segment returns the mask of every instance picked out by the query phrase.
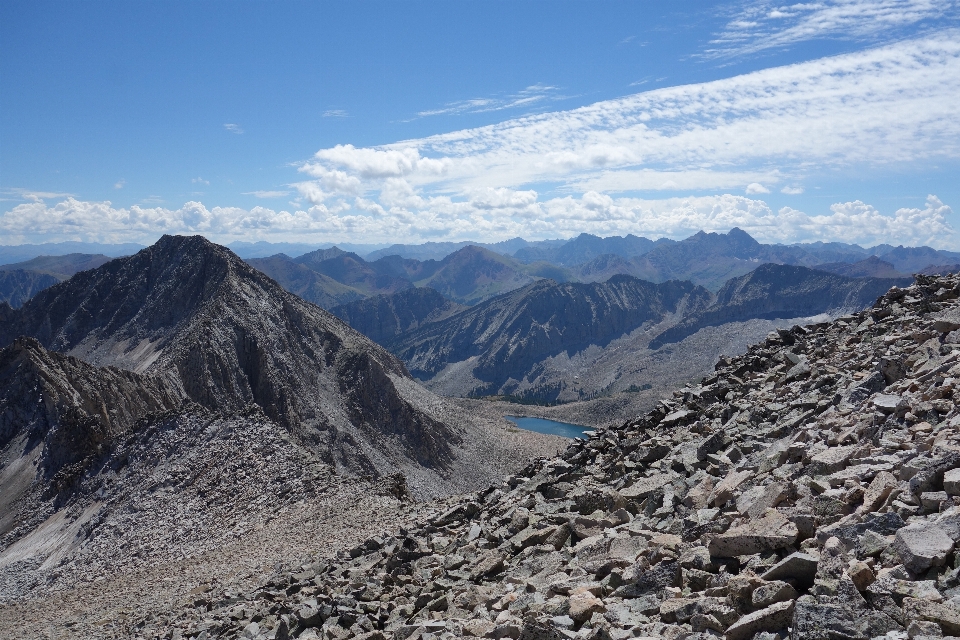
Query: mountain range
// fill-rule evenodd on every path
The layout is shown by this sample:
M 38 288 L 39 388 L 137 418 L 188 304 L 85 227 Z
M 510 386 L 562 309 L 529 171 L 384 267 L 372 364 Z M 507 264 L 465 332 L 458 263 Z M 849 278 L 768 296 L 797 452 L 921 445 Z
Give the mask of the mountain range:
M 413 286 L 429 286 L 461 304 L 474 304 L 545 277 L 560 282 L 603 282 L 613 275 L 626 274 L 653 282 L 689 280 L 716 292 L 728 279 L 744 275 L 761 264 L 770 263 L 815 267 L 841 275 L 875 277 L 900 277 L 930 269 L 941 272 L 960 261 L 960 253 L 917 247 L 881 245 L 866 249 L 854 244 L 820 242 L 789 245 L 761 244 L 736 227 L 726 234 L 701 232 L 679 241 L 662 238 L 655 241 L 631 235 L 602 238 L 586 233 L 569 240 L 526 241 L 520 237 L 497 243 L 429 242 L 418 245 L 392 245 L 388 247 L 357 244 L 317 248 L 305 243 L 233 243 L 239 255 L 294 293 L 327 309 L 362 298 L 395 292 Z M 58 256 L 75 247 L 101 247 L 94 244 L 65 243 L 57 245 L 25 245 L 21 247 L 0 247 L 0 261 L 16 262 L 8 257 Z M 8 276 L 0 287 L 0 298 L 19 304 L 47 284 L 30 275 Z M 117 256 L 125 249 L 132 253 L 140 245 L 103 245 L 102 255 Z M 5 268 L 34 271 L 36 265 L 23 262 Z M 71 273 L 65 270 L 60 275 L 40 268 L 40 272 L 60 278 Z
M 333 312 L 401 358 L 416 378 L 443 395 L 502 396 L 544 403 L 581 399 L 643 387 L 649 388 L 699 374 L 703 360 L 695 354 L 709 343 L 729 346 L 765 336 L 771 329 L 822 314 L 836 315 L 865 308 L 892 286 L 910 284 L 912 278 L 847 277 L 805 267 L 767 263 L 742 276 L 728 280 L 717 295 L 687 280 L 656 284 L 626 275 L 616 275 L 601 283 L 561 283 L 544 279 L 470 307 L 460 307 L 434 290 L 419 288 L 337 306 Z M 669 361 L 670 375 L 651 375 Z M 708 337 L 693 336 L 709 328 Z M 691 339 L 689 346 L 670 346 Z
M 693 561 L 684 544 L 719 531 L 730 546 L 741 527 L 778 519 L 821 527 L 850 515 L 842 499 L 865 500 L 867 482 L 830 478 L 837 453 L 857 469 L 876 464 L 934 492 L 950 487 L 910 455 L 891 462 L 859 447 L 858 438 L 900 454 L 915 435 L 927 453 L 945 442 L 934 437 L 956 414 L 945 375 L 954 375 L 953 315 L 923 318 L 923 332 L 909 330 L 910 319 L 955 308 L 956 279 L 900 278 L 908 265 L 951 265 L 951 253 L 889 247 L 883 255 L 864 255 L 845 246 L 771 247 L 733 229 L 729 234 L 699 234 L 681 242 L 581 238 L 567 251 L 530 263 L 477 246 L 464 246 L 438 260 L 386 255 L 372 261 L 335 247 L 245 260 L 199 236 L 168 236 L 128 257 L 64 256 L 33 260 L 1 273 L 26 274 L 39 283 L 13 306 L 0 301 L 0 594 L 2 631 L 39 601 L 56 610 L 57 630 L 83 637 L 266 636 L 311 638 L 383 633 L 426 635 L 438 615 L 484 618 L 473 630 L 497 637 L 520 637 L 522 625 L 493 631 L 520 606 L 536 612 L 549 588 L 562 627 L 573 603 L 601 595 L 614 605 L 633 599 L 662 621 L 678 620 L 683 593 L 724 593 L 745 615 L 729 629 L 746 629 L 761 605 L 735 595 L 750 576 L 725 576 L 786 560 L 785 554 L 718 553 L 711 537 Z M 562 441 L 504 426 L 503 413 L 525 410 L 520 403 L 553 404 L 563 420 L 615 396 L 621 404 L 602 421 L 653 414 L 583 441 L 548 463 Z M 298 558 L 275 584 L 220 588 L 227 573 L 261 576 L 282 559 Z M 666 584 L 690 588 L 643 601 L 637 586 L 651 566 L 671 569 Z M 897 518 L 923 513 L 937 496 L 888 495 Z M 609 553 L 615 543 L 649 555 L 633 564 L 590 557 L 595 544 Z M 71 632 L 75 611 L 89 611 L 102 590 L 113 598 L 91 632 L 91 619 Z M 158 607 L 189 608 L 196 620 L 189 631 L 154 615 Z M 820 549 L 822 566 L 853 570 L 853 563 L 830 564 L 830 547 L 814 530 L 802 551 Z M 509 566 L 510 595 L 482 591 Z M 792 504 L 784 513 L 739 504 L 740 498 Z M 811 479 L 780 491 L 798 462 Z M 944 569 L 933 581 L 948 596 L 957 579 Z M 465 497 L 431 503 L 429 515 L 413 502 L 474 491 Z M 841 421 L 811 435 L 818 413 Z M 332 306 L 331 313 L 283 287 L 283 283 Z M 753 474 L 749 491 L 735 492 L 745 470 Z M 163 604 L 142 604 L 157 593 L 176 594 Z M 885 386 L 910 398 L 870 396 Z M 855 378 L 836 368 L 846 362 L 862 370 Z M 137 613 L 128 620 L 131 593 L 137 594 Z M 676 512 L 687 496 L 699 508 Z M 650 279 L 617 270 L 646 270 Z M 702 384 L 675 390 L 702 375 Z M 889 552 L 876 553 L 889 570 Z

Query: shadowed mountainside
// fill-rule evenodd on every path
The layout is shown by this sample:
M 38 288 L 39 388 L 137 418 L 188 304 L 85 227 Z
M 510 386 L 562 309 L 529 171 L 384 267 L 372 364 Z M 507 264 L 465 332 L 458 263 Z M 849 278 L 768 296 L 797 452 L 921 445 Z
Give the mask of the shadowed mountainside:
M 404 333 L 415 330 L 426 324 L 443 320 L 468 308 L 448 299 L 433 289 L 424 286 L 388 295 L 380 295 L 332 308 L 331 312 L 374 341 L 381 344 L 389 341 Z
M 305 254 L 293 260 L 280 255 L 265 259 L 250 259 L 249 263 L 274 278 L 286 289 L 327 308 L 363 297 L 394 293 L 416 287 L 428 287 L 461 304 L 472 304 L 518 288 L 544 277 L 567 280 L 568 274 L 563 268 L 544 263 L 524 265 L 514 259 L 474 245 L 468 245 L 439 260 L 418 260 L 391 254 L 370 263 L 354 253 L 344 252 L 336 247 Z M 288 263 L 293 263 L 324 277 L 320 282 Z
M 573 266 L 585 263 L 605 254 L 609 254 L 627 258 L 643 255 L 661 245 L 675 243 L 667 238 L 655 241 L 629 234 L 623 237 L 615 236 L 603 238 L 587 233 L 582 234 L 560 246 L 554 247 L 539 246 L 521 248 L 513 256 L 524 262 L 544 261 L 564 266 Z
M 72 253 L 72 254 L 48 256 L 41 256 L 21 262 L 0 266 L 0 271 L 6 271 L 20 269 L 51 275 L 58 280 L 65 280 L 78 272 L 96 268 L 110 261 L 112 258 L 102 254 L 94 254 Z
M 853 263 L 830 263 L 817 265 L 815 269 L 847 277 L 860 278 L 865 277 L 898 278 L 908 277 L 908 275 L 897 271 L 892 264 L 875 256 Z
M 756 318 L 786 318 L 808 316 L 833 310 L 860 310 L 872 304 L 874 300 L 893 286 L 906 286 L 913 282 L 912 278 L 849 278 L 798 266 L 766 264 L 745 275 L 728 281 L 718 293 L 716 301 L 711 307 L 689 317 L 658 336 L 651 343 L 651 348 L 678 341 L 704 327 Z
M 294 262 L 358 291 L 366 296 L 399 291 L 413 286 L 408 280 L 380 272 L 355 253 L 345 252 L 336 247 L 308 253 L 296 258 Z
M 688 282 L 666 282 L 658 285 L 627 276 L 616 276 L 603 284 L 558 283 L 544 280 L 480 304 L 440 322 L 433 323 L 403 336 L 389 344 L 390 349 L 404 360 L 416 376 L 426 378 L 432 377 L 449 365 L 466 361 L 482 387 L 477 392 L 494 393 L 511 378 L 519 378 L 545 358 L 569 350 L 577 350 L 592 344 L 602 345 L 649 321 L 658 321 L 682 308 L 693 310 L 707 306 L 711 298 L 709 292 Z
M 284 289 L 327 310 L 333 307 L 364 298 L 364 294 L 325 275 L 317 272 L 297 262 L 283 253 L 264 258 L 254 258 L 246 260 L 248 264 L 267 275 L 282 285 Z
M 0 303 L 6 303 L 14 308 L 18 308 L 39 292 L 58 283 L 59 279 L 51 275 L 22 269 L 0 270 Z

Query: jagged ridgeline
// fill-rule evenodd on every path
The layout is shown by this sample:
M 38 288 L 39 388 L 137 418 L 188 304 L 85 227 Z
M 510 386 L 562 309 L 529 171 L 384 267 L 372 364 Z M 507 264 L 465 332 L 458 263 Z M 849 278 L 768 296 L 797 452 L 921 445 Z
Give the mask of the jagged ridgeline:
M 206 599 L 183 627 L 187 634 L 290 638 L 416 638 L 469 636 L 518 639 L 610 638 L 855 640 L 960 636 L 960 372 L 960 284 L 957 277 L 919 278 L 914 286 L 890 289 L 872 308 L 831 322 L 774 332 L 742 356 L 721 360 L 706 380 L 677 391 L 648 414 L 572 443 L 560 457 L 537 460 L 505 483 L 426 511 L 411 525 L 373 537 L 335 559 L 304 558 L 238 600 Z
M 68 393 L 75 405 L 72 411 L 96 423 L 105 434 L 112 430 L 111 414 L 132 395 L 147 399 L 130 414 L 193 403 L 210 410 L 230 414 L 256 403 L 271 420 L 287 428 L 329 462 L 352 471 L 378 475 L 395 473 L 398 457 L 434 469 L 449 466 L 460 434 L 422 409 L 404 365 L 398 359 L 327 312 L 294 296 L 227 250 L 200 237 L 164 236 L 154 245 L 130 257 L 117 259 L 40 292 L 20 309 L 3 311 L 0 340 L 11 377 L 15 364 L 36 371 L 55 361 L 62 370 L 61 360 L 44 349 L 72 356 L 96 366 L 83 372 L 84 380 L 113 375 L 124 384 L 95 383 L 106 413 L 81 385 Z M 8 442 L 23 420 L 25 398 L 8 385 L 3 388 L 4 439 Z M 59 373 L 38 378 L 46 399 L 50 397 Z M 25 341 L 10 346 L 20 336 L 33 337 L 39 344 Z

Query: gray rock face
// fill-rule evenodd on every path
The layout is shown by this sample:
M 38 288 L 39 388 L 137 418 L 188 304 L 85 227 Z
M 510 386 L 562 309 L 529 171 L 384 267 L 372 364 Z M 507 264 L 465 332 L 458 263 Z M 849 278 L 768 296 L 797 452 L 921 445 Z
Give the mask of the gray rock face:
M 15 308 L 19 308 L 27 301 L 37 293 L 59 282 L 59 279 L 51 275 L 22 269 L 0 271 L 0 303 L 6 303 Z
M 726 282 L 718 293 L 716 303 L 658 336 L 651 344 L 655 346 L 679 341 L 701 328 L 750 318 L 811 316 L 833 309 L 860 309 L 868 305 L 894 285 L 907 283 L 910 279 L 870 278 L 848 278 L 804 267 L 778 264 L 764 264 L 751 272 Z

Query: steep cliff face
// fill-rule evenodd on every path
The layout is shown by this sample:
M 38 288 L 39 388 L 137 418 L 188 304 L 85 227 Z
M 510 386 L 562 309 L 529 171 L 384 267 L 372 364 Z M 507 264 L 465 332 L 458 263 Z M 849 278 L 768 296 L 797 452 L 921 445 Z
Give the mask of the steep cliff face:
M 495 392 L 511 377 L 518 379 L 545 358 L 569 350 L 575 351 L 593 344 L 601 346 L 649 321 L 657 322 L 684 306 L 689 312 L 705 307 L 711 299 L 709 292 L 688 282 L 669 282 L 658 285 L 627 276 L 616 276 L 604 283 L 582 284 L 541 281 L 473 307 L 469 310 L 405 335 L 389 345 L 419 377 L 431 377 L 450 365 L 470 360 L 469 365 L 486 392 Z
M 189 400 L 215 411 L 236 412 L 255 402 L 271 418 L 317 449 L 327 460 L 353 470 L 376 474 L 394 472 L 396 459 L 414 459 L 424 465 L 441 468 L 448 464 L 459 434 L 406 400 L 394 381 L 408 376 L 402 362 L 333 316 L 291 294 L 227 250 L 200 237 L 164 236 L 158 243 L 128 258 L 115 260 L 95 270 L 83 272 L 37 296 L 3 325 L 0 343 L 7 344 L 20 335 L 34 336 L 47 348 L 72 355 L 99 366 L 110 365 L 140 373 L 170 377 Z M 376 380 L 377 388 L 371 390 L 369 380 Z
M 755 318 L 793 318 L 840 310 L 857 311 L 866 307 L 892 286 L 907 285 L 913 281 L 909 278 L 850 278 L 803 267 L 775 264 L 766 264 L 745 275 L 728 281 L 718 293 L 716 302 L 711 307 L 689 317 L 656 338 L 651 344 L 654 349 L 665 343 L 676 342 L 704 327 Z

